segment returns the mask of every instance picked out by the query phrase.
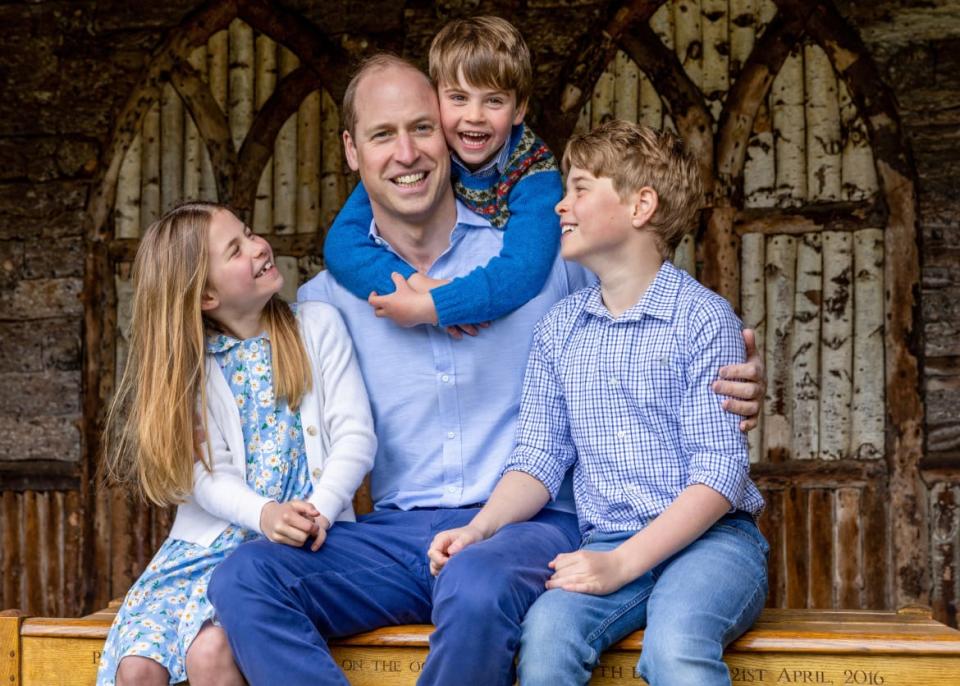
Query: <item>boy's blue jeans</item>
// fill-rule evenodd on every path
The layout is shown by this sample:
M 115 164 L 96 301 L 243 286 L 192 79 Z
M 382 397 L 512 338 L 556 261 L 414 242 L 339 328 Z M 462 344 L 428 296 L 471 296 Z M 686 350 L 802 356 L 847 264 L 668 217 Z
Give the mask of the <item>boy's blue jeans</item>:
M 547 591 L 533 604 L 524 621 L 519 663 L 519 678 L 521 686 L 557 686 L 587 684 L 602 652 L 633 631 L 646 627 L 638 672 L 651 686 L 731 684 L 728 670 L 722 659 L 723 649 L 752 625 L 765 603 L 767 592 L 767 555 L 770 549 L 749 513 L 729 513 L 691 545 L 616 592 L 603 597 L 554 589 Z M 612 550 L 635 532 L 589 535 L 581 548 L 599 551 Z
M 225 629 L 238 664 L 251 686 L 317 684 L 349 684 L 330 653 L 325 640 L 390 625 L 434 622 L 436 629 L 430 639 L 430 652 L 417 682 L 422 685 L 508 686 L 514 683 L 514 657 L 519 644 L 521 620 L 541 592 L 551 572 L 547 565 L 557 554 L 575 549 L 579 536 L 575 514 L 544 510 L 531 521 L 510 525 L 496 535 L 455 555 L 436 579 L 430 574 L 426 552 L 436 532 L 468 524 L 479 508 L 410 510 L 386 510 L 363 516 L 358 523 L 335 523 L 319 552 L 263 540 L 243 544 L 216 568 L 209 587 L 209 596 Z

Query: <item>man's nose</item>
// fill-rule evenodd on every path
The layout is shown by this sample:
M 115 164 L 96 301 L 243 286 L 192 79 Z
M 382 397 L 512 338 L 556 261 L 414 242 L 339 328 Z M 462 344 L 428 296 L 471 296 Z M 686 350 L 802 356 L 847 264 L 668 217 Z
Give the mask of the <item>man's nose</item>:
M 412 136 L 403 133 L 397 137 L 394 155 L 395 159 L 400 163 L 409 165 L 416 161 L 419 156 L 419 151 Z

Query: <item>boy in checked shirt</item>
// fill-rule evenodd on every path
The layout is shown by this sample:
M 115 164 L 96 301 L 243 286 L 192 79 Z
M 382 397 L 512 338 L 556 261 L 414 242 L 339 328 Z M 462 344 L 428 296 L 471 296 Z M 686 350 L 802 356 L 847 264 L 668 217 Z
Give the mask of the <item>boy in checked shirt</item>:
M 767 598 L 767 544 L 754 522 L 764 503 L 750 477 L 747 447 L 736 417 L 724 411 L 710 385 L 720 367 L 744 359 L 741 324 L 726 301 L 671 264 L 668 257 L 692 225 L 703 194 L 696 165 L 672 134 L 616 120 L 569 141 L 563 160 L 567 192 L 556 208 L 561 223 L 561 254 L 598 274 L 599 283 L 576 292 L 557 304 L 537 325 L 526 372 L 515 448 L 490 499 L 468 526 L 438 533 L 429 549 L 432 571 L 438 573 L 453 554 L 508 525 L 532 517 L 556 494 L 568 468 L 574 468 L 574 491 L 582 538 L 580 550 L 558 555 L 549 565 L 555 571 L 523 623 L 518 676 L 523 686 L 586 684 L 602 652 L 635 629 L 646 628 L 638 671 L 652 686 L 731 683 L 722 655 L 725 647 L 753 624 Z

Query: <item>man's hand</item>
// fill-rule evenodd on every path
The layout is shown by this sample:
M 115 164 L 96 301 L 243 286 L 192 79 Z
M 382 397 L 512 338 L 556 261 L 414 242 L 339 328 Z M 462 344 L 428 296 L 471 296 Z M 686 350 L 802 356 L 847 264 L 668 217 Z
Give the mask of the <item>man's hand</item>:
M 260 517 L 260 529 L 269 540 L 297 547 L 302 546 L 309 536 L 316 533 L 317 525 L 315 521 L 315 517 L 322 517 L 313 505 L 305 501 L 299 500 L 293 500 L 283 503 L 272 501 L 263 506 Z
M 314 543 L 310 546 L 311 551 L 315 552 L 320 549 L 326 540 L 327 532 L 331 525 L 331 523 L 323 514 L 318 514 L 314 519 L 315 530 L 313 534 L 315 538 Z
M 456 340 L 461 340 L 464 334 L 472 337 L 478 335 L 480 329 L 488 328 L 490 326 L 490 322 L 484 322 L 477 324 L 464 324 L 449 326 L 446 327 L 446 333 Z
M 713 382 L 711 388 L 716 394 L 730 396 L 722 401 L 722 405 L 725 410 L 745 418 L 740 423 L 740 431 L 747 432 L 756 427 L 765 391 L 765 370 L 761 356 L 757 350 L 755 332 L 751 329 L 745 329 L 743 333 L 746 349 L 747 359 L 744 363 L 724 366 L 719 371 L 719 379 Z
M 430 572 L 436 577 L 452 556 L 469 546 L 485 539 L 483 533 L 475 527 L 469 525 L 459 528 L 442 531 L 435 536 L 428 550 L 427 554 L 430 561 Z
M 601 552 L 597 551 L 581 550 L 575 552 L 559 554 L 548 566 L 556 571 L 546 583 L 546 589 L 559 588 L 569 591 L 598 595 L 606 595 L 618 590 L 631 580 L 628 576 L 617 550 Z
M 394 292 L 388 295 L 381 296 L 374 292 L 369 295 L 368 302 L 373 308 L 377 317 L 386 317 L 403 327 L 410 327 L 422 324 L 437 324 L 437 316 L 435 307 L 429 291 L 419 292 L 413 289 L 399 273 L 394 272 L 391 276 L 396 288 Z

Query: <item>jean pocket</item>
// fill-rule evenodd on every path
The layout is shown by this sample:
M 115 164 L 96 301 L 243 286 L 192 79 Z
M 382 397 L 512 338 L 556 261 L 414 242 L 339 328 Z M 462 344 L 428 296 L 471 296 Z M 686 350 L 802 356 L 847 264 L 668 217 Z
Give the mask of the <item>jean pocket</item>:
M 754 521 L 752 517 L 739 516 L 740 512 L 735 515 L 728 515 L 721 519 L 715 526 L 717 529 L 732 533 L 751 542 L 756 545 L 765 558 L 769 557 L 770 547 L 767 541 Z

